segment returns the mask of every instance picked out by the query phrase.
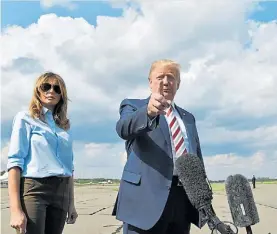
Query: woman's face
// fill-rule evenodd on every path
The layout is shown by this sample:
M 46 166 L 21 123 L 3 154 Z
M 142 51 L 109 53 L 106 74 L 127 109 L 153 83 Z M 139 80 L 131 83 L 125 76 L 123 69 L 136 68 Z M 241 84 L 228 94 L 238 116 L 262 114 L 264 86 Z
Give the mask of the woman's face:
M 42 105 L 49 109 L 53 111 L 54 107 L 57 105 L 61 98 L 61 89 L 58 83 L 57 79 L 53 78 L 49 78 L 49 79 L 41 84 L 40 89 L 43 92 L 40 92 L 40 99 L 42 103 Z

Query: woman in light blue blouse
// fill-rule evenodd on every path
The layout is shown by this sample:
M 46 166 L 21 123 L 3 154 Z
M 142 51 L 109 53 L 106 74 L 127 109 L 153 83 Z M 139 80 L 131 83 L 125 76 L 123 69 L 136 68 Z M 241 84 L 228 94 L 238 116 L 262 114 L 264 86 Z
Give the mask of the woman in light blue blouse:
M 37 234 L 61 234 L 63 230 L 65 222 L 70 223 L 74 223 L 78 215 L 75 208 L 74 201 L 73 172 L 73 158 L 72 141 L 70 133 L 70 123 L 67 117 L 67 105 L 68 101 L 66 87 L 63 80 L 59 75 L 48 72 L 39 77 L 35 84 L 33 95 L 30 105 L 29 111 L 18 112 L 14 119 L 12 132 L 8 156 L 8 163 L 7 167 L 9 176 L 8 184 L 9 190 L 10 206 L 11 216 L 10 225 L 17 230 L 18 233 Z

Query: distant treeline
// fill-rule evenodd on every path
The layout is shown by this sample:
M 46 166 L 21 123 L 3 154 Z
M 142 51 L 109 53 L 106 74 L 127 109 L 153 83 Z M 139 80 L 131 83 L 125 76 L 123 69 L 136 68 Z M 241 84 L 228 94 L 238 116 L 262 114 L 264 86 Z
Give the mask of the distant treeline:
M 120 183 L 120 179 L 116 179 L 102 178 L 95 178 L 91 179 L 75 179 L 76 184 L 77 183 L 82 183 L 80 184 L 87 183 L 93 183 L 106 182 L 110 181 L 115 184 L 116 183 Z M 256 178 L 256 182 L 277 182 L 277 179 L 273 179 L 265 177 Z M 225 183 L 225 180 L 210 180 L 210 183 Z M 251 179 L 247 179 L 249 180 L 250 183 L 251 181 Z
M 266 177 L 257 177 L 256 180 L 256 182 L 276 182 L 277 180 L 277 179 L 274 179 Z M 211 183 L 225 183 L 225 180 L 210 180 Z M 251 178 L 247 180 L 249 181 L 250 183 L 252 179 L 253 178 Z
M 96 178 L 78 179 L 76 178 L 74 181 L 77 183 L 95 183 L 111 181 L 113 183 L 120 183 L 120 179 L 116 179 L 102 178 Z M 266 177 L 256 177 L 256 182 L 277 182 L 277 178 L 275 179 L 270 178 Z M 210 180 L 210 183 L 225 183 L 225 180 Z M 6 171 L 4 170 L 2 171 L 1 172 L 1 177 Z M 247 179 L 250 181 L 251 181 L 252 178 Z
M 76 184 L 77 183 L 82 183 L 80 184 L 87 183 L 93 183 L 106 182 L 111 181 L 113 183 L 120 183 L 120 180 L 118 179 L 101 178 L 100 178 L 95 178 L 91 179 L 76 179 L 74 180 Z

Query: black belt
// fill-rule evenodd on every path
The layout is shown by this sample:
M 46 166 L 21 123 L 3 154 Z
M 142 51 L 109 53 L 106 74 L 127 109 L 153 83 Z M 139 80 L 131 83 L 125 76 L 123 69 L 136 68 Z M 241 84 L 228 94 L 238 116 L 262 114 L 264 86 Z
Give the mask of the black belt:
M 24 180 L 24 178 L 28 179 L 32 179 L 42 183 L 51 182 L 57 182 L 68 181 L 70 177 L 54 176 L 50 176 L 48 177 L 40 177 L 42 178 L 34 177 L 36 178 L 32 177 L 23 177 Z

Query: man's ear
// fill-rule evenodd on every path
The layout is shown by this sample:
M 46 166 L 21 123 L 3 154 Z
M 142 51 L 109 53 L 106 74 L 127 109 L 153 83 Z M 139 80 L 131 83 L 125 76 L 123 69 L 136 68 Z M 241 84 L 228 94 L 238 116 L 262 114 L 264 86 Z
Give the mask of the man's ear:
M 151 77 L 148 78 L 149 86 L 149 87 L 152 92 L 152 80 L 149 78 Z
M 177 90 L 178 90 L 180 86 L 181 80 L 179 80 L 179 82 L 177 84 Z

